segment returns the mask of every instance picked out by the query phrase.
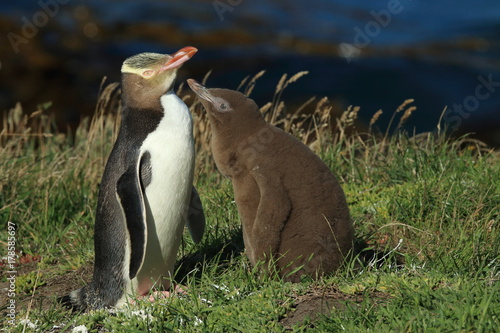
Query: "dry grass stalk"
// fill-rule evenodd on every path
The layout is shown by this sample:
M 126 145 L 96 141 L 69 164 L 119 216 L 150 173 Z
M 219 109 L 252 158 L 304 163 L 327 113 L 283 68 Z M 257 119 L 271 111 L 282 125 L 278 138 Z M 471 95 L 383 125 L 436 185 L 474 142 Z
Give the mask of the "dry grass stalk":
M 297 81 L 302 77 L 308 74 L 310 72 L 308 71 L 302 71 L 295 74 L 287 81 L 285 87 L 284 87 L 285 89 L 288 85 Z
M 95 144 L 97 146 L 91 145 L 87 145 L 87 149 L 85 153 L 88 157 L 94 156 L 94 159 L 98 159 L 100 166 L 104 167 L 109 153 L 109 141 L 115 142 L 118 134 L 121 117 L 121 99 L 120 101 L 121 91 L 118 83 L 112 83 L 105 86 L 101 91 L 96 107 L 94 115 L 92 118 L 87 134 L 88 142 Z M 102 85 L 104 85 L 104 81 L 103 79 Z M 97 157 L 93 155 L 97 153 Z
M 406 108 L 406 106 L 414 102 L 414 99 L 406 99 L 396 110 L 395 112 L 398 113 L 404 109 Z
M 326 127 L 330 125 L 332 109 L 334 108 L 329 104 L 329 100 L 326 96 L 319 101 L 318 102 L 314 112 L 313 115 L 317 120 L 317 121 L 321 128 Z
M 244 85 L 249 78 L 251 76 L 247 75 L 240 83 L 237 88 L 236 90 L 240 91 L 240 90 Z
M 287 113 L 283 116 L 287 119 L 282 128 L 285 131 L 290 133 L 298 138 L 305 144 L 311 143 L 311 132 L 313 113 L 304 112 L 304 109 L 312 103 L 316 99 L 313 97 L 308 100 L 298 107 L 294 112 Z
M 3 127 L 0 133 L 0 152 L 7 151 L 15 152 L 21 156 L 28 147 L 39 146 L 42 152 L 46 152 L 46 145 L 49 140 L 54 140 L 59 138 L 59 134 L 55 125 L 55 118 L 53 114 L 49 115 L 44 113 L 51 103 L 46 103 L 37 107 L 39 108 L 27 116 L 20 103 L 16 103 L 16 106 L 3 115 Z
M 272 105 L 272 104 L 273 103 L 269 102 L 267 103 L 260 108 L 260 112 L 264 115 L 269 111 Z
M 284 89 L 285 82 L 287 77 L 287 74 L 283 74 L 278 83 L 275 90 L 275 94 L 277 94 Z
M 287 80 L 287 74 L 283 74 L 276 88 L 275 93 L 276 94 L 280 93 L 285 89 L 292 83 L 296 82 L 297 81 L 302 77 L 308 74 L 310 72 L 306 71 L 301 71 L 295 74 Z
M 389 133 L 396 115 L 398 113 L 404 109 L 410 104 L 414 102 L 414 99 L 407 99 L 396 109 L 391 118 L 386 130 L 383 141 L 386 141 L 388 137 Z
M 251 79 L 246 88 L 244 94 L 249 97 L 253 91 L 254 88 L 257 80 L 265 74 L 265 70 L 263 70 L 259 72 Z M 240 86 L 244 85 L 242 84 L 244 83 L 240 83 Z M 245 81 L 246 79 L 242 80 Z
M 332 106 L 328 103 L 329 101 L 327 97 L 323 97 L 317 104 L 312 116 L 312 123 L 308 131 L 307 136 L 307 140 L 313 141 L 309 146 L 313 151 L 318 152 L 322 150 L 329 142 L 332 136 L 333 131 L 331 119 Z M 311 138 L 311 134 L 315 135 L 314 142 Z
M 303 113 L 304 109 L 310 105 L 310 104 L 316 100 L 316 97 L 312 96 L 314 97 L 312 97 L 297 108 L 294 112 L 294 117 Z M 327 99 L 325 96 L 324 99 L 326 98 Z
M 372 117 L 369 124 L 370 132 L 372 127 L 378 120 L 383 113 L 383 112 L 380 108 Z
M 439 134 L 441 134 L 441 123 L 444 116 L 448 108 L 449 107 L 445 106 L 442 111 L 440 117 L 438 121 L 437 128 L 438 131 L 436 132 Z
M 203 78 L 201 83 L 202 85 L 206 85 L 206 83 L 208 79 L 212 72 L 212 70 L 209 70 Z
M 411 106 L 405 111 L 399 122 L 397 126 L 397 129 L 400 129 L 411 115 L 417 108 L 416 106 Z
M 360 107 L 358 106 L 349 106 L 347 110 L 346 109 L 342 115 L 341 114 L 340 123 L 343 129 L 353 126 L 358 114 Z
M 286 87 L 290 84 L 295 82 L 303 76 L 309 73 L 308 71 L 302 71 L 295 74 L 289 79 L 287 81 L 287 74 L 284 74 L 280 79 L 276 88 L 275 93 L 273 97 L 272 104 L 272 109 L 271 113 L 273 114 L 269 122 L 273 124 L 276 119 L 277 115 L 284 109 L 281 106 L 281 110 L 277 110 L 277 108 L 280 108 L 280 103 L 282 95 Z
M 354 107 L 351 105 L 342 113 L 341 117 L 336 119 L 338 134 L 337 138 L 336 139 L 337 142 L 345 142 L 346 136 L 346 130 L 353 125 L 355 120 L 357 119 L 357 115 L 359 111 L 360 108 L 358 106 Z
M 53 116 L 44 115 L 45 108 L 41 107 L 29 115 L 25 114 L 21 104 L 18 102 L 15 107 L 7 112 L 3 117 L 3 128 L 0 133 L 0 137 L 30 136 L 52 137 L 54 133 L 53 133 L 50 122 L 53 120 Z M 33 130 L 35 126 L 35 131 Z

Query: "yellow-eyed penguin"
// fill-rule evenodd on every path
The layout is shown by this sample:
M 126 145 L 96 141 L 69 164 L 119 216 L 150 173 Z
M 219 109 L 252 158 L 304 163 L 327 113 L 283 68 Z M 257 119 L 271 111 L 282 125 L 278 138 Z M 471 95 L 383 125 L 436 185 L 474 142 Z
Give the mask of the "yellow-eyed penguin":
M 190 110 L 172 90 L 178 70 L 183 63 L 191 58 L 198 50 L 193 47 L 185 47 L 173 54 L 142 53 L 126 59 L 122 66 L 122 118 L 118 137 L 106 165 L 99 192 L 94 234 L 95 256 L 93 279 L 88 285 L 62 298 L 63 303 L 77 310 L 88 310 L 114 306 L 119 307 L 126 303 L 129 296 L 147 294 L 153 286 L 169 288 L 177 253 L 186 223 L 194 241 L 199 242 L 204 232 L 205 222 L 201 201 L 193 185 L 193 176 L 195 155 Z
M 197 95 L 207 112 L 212 128 L 211 149 L 219 171 L 230 178 L 233 184 L 235 199 L 242 224 L 244 242 L 247 254 L 252 264 L 260 260 L 276 263 L 278 274 L 286 280 L 297 282 L 303 274 L 316 278 L 336 270 L 352 252 L 354 233 L 349 211 L 343 191 L 332 172 L 307 146 L 291 135 L 267 123 L 262 116 L 256 103 L 240 92 L 224 89 L 207 89 L 192 79 L 188 79 L 188 84 Z

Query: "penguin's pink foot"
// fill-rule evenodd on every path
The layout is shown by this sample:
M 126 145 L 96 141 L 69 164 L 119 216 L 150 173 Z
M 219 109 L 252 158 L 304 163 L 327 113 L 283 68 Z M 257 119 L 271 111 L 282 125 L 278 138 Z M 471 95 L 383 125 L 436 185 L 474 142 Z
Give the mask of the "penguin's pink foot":
M 155 301 L 168 298 L 175 294 L 181 294 L 179 295 L 187 294 L 185 287 L 182 287 L 178 285 L 176 285 L 173 291 L 154 291 L 151 293 L 146 294 L 138 296 L 138 299 L 143 299 L 147 297 L 148 298 L 150 302 L 155 302 Z
M 171 293 L 168 291 L 155 291 L 147 295 L 139 296 L 139 298 L 144 298 L 148 297 L 148 298 L 150 302 L 154 302 L 161 299 L 165 299 L 171 297 Z

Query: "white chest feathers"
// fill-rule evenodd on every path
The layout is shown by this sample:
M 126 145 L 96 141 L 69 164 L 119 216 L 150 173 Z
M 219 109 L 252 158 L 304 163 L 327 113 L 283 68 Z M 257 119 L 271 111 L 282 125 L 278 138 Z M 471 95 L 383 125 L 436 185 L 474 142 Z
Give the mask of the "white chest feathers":
M 141 147 L 140 156 L 142 156 L 146 151 L 150 153 L 151 172 L 151 181 L 145 190 L 145 202 L 147 214 L 147 244 L 144 262 L 137 276 L 139 294 L 148 290 L 152 281 L 162 276 L 168 277 L 172 272 L 186 220 L 193 181 L 194 161 L 194 145 L 192 133 L 192 120 L 190 112 L 186 105 L 172 91 L 160 97 L 164 112 L 164 116 L 156 129 L 146 137 Z

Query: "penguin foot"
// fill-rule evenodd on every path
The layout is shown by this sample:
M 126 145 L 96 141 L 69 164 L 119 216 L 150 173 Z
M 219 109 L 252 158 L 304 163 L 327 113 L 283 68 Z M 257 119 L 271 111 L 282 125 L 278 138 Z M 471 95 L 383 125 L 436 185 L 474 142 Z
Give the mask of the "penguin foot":
M 171 297 L 176 294 L 184 295 L 187 294 L 186 290 L 187 288 L 177 285 L 174 289 L 173 291 L 153 291 L 152 293 L 144 295 L 139 296 L 139 299 L 143 299 L 147 297 L 149 297 L 150 302 L 153 302 L 160 299 L 167 298 Z
M 68 309 L 74 309 L 74 305 L 72 303 L 70 295 L 64 295 L 66 296 L 59 297 L 57 298 L 57 302 L 62 306 Z
M 63 307 L 74 312 L 78 312 L 85 311 L 88 305 L 84 302 L 82 296 L 81 298 L 81 293 L 82 289 L 78 290 L 74 291 L 67 295 L 60 297 L 57 298 L 57 302 Z
M 152 303 L 162 299 L 166 299 L 171 297 L 176 294 L 183 295 L 187 294 L 186 287 L 181 287 L 183 286 L 176 285 L 173 291 L 154 291 L 150 293 L 142 295 L 140 295 L 137 297 L 140 301 L 147 298 Z M 130 303 L 133 305 L 136 303 L 132 300 Z
M 155 291 L 149 295 L 139 296 L 140 299 L 148 298 L 150 302 L 154 302 L 158 300 L 169 298 L 174 294 L 168 291 Z

